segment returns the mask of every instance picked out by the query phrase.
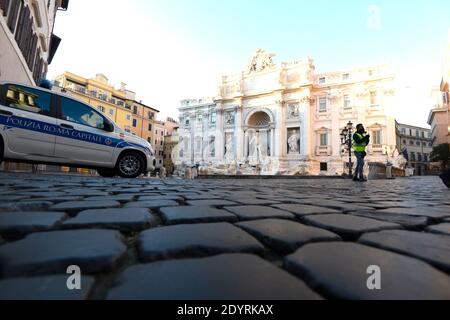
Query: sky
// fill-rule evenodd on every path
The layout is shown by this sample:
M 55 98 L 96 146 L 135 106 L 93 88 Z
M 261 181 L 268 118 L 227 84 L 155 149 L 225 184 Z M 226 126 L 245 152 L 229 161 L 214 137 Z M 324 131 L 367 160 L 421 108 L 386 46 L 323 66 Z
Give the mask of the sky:
M 159 118 L 163 120 L 168 116 L 178 118 L 178 108 L 182 99 L 215 96 L 220 76 L 242 72 L 257 47 L 276 54 L 274 63 L 312 57 L 318 72 L 330 72 L 377 64 L 390 64 L 396 73 L 397 96 L 394 115 L 401 122 L 425 127 L 431 106 L 430 92 L 432 85 L 439 85 L 442 75 L 442 61 L 450 36 L 450 1 L 446 0 L 342 0 L 318 0 L 312 1 L 294 0 L 71 0 L 68 12 L 58 12 L 54 33 L 64 39 L 49 69 L 48 77 L 52 79 L 66 70 L 88 78 L 104 73 L 117 88 L 121 82 L 127 83 L 127 88 L 137 93 L 137 99 L 161 111 Z

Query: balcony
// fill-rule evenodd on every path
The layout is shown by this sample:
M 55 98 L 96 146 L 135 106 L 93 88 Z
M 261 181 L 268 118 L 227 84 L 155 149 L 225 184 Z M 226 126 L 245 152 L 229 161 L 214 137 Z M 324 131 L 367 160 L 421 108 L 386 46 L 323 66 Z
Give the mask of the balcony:
M 316 149 L 316 156 L 331 156 L 332 154 L 332 147 L 330 146 L 317 146 Z

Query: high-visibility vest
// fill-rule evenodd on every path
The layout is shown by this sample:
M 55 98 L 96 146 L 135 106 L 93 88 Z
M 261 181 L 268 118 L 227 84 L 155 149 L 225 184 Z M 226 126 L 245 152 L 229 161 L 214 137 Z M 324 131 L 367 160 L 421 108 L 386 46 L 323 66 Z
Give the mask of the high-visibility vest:
M 365 152 L 367 145 L 366 143 L 357 143 L 354 139 L 353 144 L 353 151 L 356 152 Z M 358 133 L 355 134 L 362 140 L 363 138 L 364 140 L 364 136 L 362 134 Z

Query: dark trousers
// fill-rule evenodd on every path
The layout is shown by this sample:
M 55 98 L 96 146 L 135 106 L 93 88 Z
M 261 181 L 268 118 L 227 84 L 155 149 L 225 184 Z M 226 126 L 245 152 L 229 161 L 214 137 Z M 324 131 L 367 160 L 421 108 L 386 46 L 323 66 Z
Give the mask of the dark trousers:
M 364 170 L 365 160 L 364 161 L 366 154 L 365 152 L 355 152 L 355 155 L 357 159 L 357 162 L 355 174 L 355 178 L 359 179 L 363 179 L 364 177 L 364 173 L 363 175 Z

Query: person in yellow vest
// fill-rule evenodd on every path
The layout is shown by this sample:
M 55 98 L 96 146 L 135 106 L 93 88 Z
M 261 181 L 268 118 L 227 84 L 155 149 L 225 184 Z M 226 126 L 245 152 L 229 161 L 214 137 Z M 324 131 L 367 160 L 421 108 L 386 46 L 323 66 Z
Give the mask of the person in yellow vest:
M 366 149 L 370 142 L 370 135 L 367 134 L 363 125 L 364 124 L 358 124 L 356 128 L 357 132 L 353 136 L 353 150 L 356 157 L 357 161 L 356 171 L 354 176 L 353 181 L 358 181 L 363 182 L 368 181 L 364 177 L 363 173 L 365 162 L 364 160 L 367 154 Z

